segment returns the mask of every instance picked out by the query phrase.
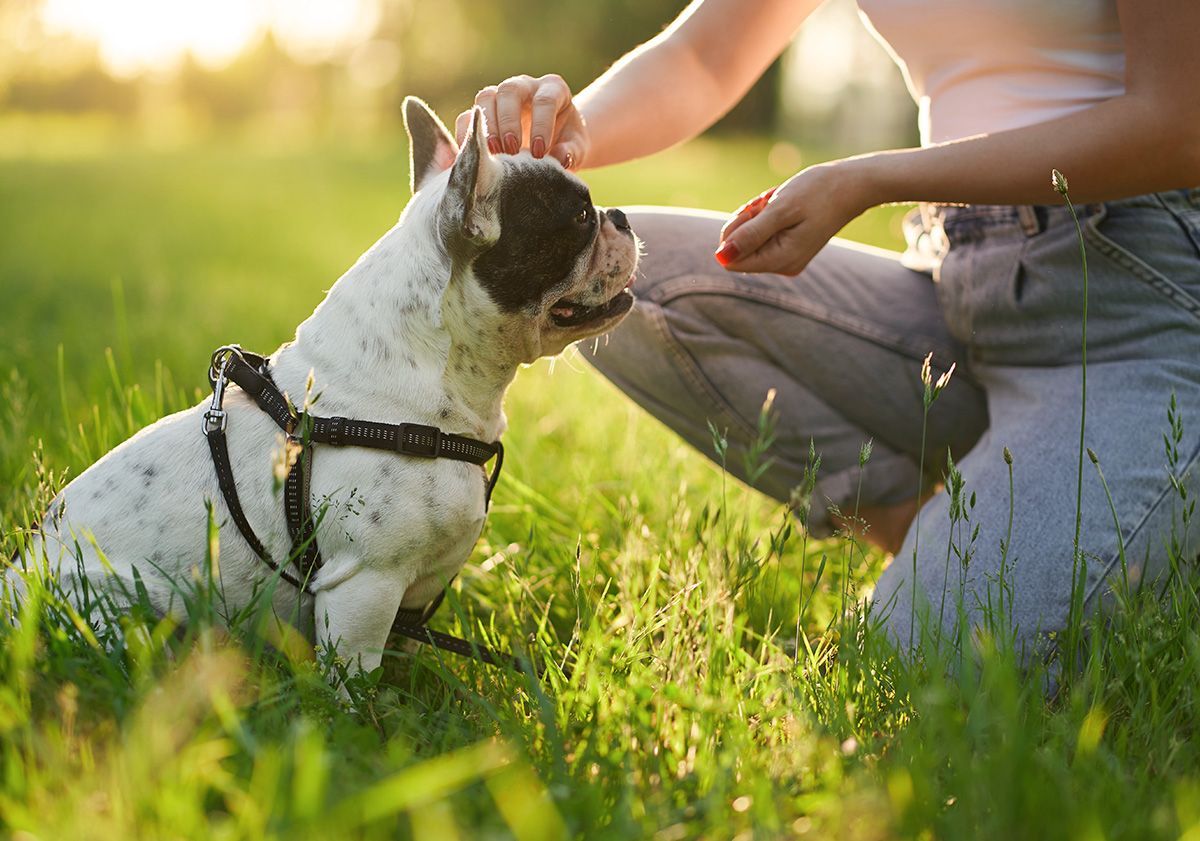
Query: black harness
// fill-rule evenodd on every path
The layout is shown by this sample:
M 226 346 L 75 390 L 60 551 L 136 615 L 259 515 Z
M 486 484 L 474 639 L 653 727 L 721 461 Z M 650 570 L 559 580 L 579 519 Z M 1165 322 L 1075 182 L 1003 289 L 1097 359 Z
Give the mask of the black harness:
M 495 465 L 486 484 L 485 511 L 502 469 L 504 451 L 501 442 L 487 443 L 461 435 L 446 433 L 436 427 L 410 423 L 392 424 L 335 417 L 324 418 L 297 411 L 271 379 L 268 359 L 228 344 L 213 352 L 208 375 L 213 391 L 212 402 L 203 417 L 203 430 L 208 442 L 219 485 L 233 521 L 256 555 L 285 581 L 305 593 L 315 595 L 309 585 L 324 562 L 317 544 L 310 496 L 313 444 L 368 447 L 421 458 L 445 458 L 481 465 L 495 458 Z M 233 476 L 226 435 L 228 416 L 223 407 L 224 394 L 229 382 L 238 385 L 300 449 L 284 483 L 284 510 L 292 546 L 288 558 L 281 562 L 273 559 L 253 530 L 241 506 Z M 459 638 L 424 627 L 444 599 L 444 590 L 424 608 L 399 608 L 391 632 L 491 664 L 521 667 L 521 661 Z

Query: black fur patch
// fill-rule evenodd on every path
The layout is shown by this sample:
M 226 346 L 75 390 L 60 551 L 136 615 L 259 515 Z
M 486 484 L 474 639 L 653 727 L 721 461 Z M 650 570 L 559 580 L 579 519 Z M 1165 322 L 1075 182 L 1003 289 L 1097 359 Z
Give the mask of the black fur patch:
M 556 167 L 539 165 L 510 171 L 502 181 L 499 198 L 500 237 L 493 246 L 476 258 L 474 265 L 475 274 L 482 286 L 503 310 L 514 312 L 541 300 L 548 291 L 565 280 L 583 252 L 593 241 L 599 230 L 599 220 L 587 188 Z

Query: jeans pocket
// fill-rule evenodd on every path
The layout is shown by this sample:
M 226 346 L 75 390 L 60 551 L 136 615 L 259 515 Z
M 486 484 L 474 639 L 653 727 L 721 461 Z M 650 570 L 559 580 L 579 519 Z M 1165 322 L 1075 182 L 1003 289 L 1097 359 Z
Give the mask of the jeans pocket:
M 1029 339 L 1028 317 L 1024 314 L 1022 259 L 1027 240 L 1006 234 L 992 239 L 984 238 L 951 246 L 939 269 L 938 298 L 951 334 L 971 350 L 972 358 L 981 361 L 1009 352 L 1013 345 L 1024 346 Z
M 1182 211 L 1165 205 L 1159 208 L 1143 207 L 1114 209 L 1110 203 L 1106 203 L 1082 225 L 1085 241 L 1125 274 L 1136 278 L 1174 304 L 1200 320 L 1200 242 L 1196 238 L 1200 229 L 1200 210 L 1196 219 L 1189 221 L 1185 216 L 1193 211 Z

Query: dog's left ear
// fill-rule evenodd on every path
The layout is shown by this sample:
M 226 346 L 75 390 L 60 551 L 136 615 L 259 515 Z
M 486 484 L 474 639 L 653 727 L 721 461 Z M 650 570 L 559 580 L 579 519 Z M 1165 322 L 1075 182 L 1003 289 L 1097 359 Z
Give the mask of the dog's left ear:
M 442 201 L 442 213 L 452 235 L 457 234 L 473 245 L 487 245 L 495 242 L 500 234 L 497 202 L 498 188 L 503 168 L 486 147 L 486 129 L 481 108 L 475 107 L 472 111 L 462 147 L 452 168 L 447 189 Z
M 410 160 L 410 188 L 415 195 L 431 178 L 449 169 L 454 163 L 459 150 L 453 137 L 433 111 L 419 98 L 409 96 L 404 99 L 403 106 L 404 125 L 409 138 Z

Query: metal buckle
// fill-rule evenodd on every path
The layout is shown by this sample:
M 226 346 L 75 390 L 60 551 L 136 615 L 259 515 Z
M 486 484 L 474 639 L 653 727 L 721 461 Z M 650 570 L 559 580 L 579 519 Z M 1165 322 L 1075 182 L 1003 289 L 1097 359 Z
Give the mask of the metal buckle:
M 400 432 L 399 451 L 405 454 L 431 458 L 440 457 L 442 432 L 439 428 L 420 424 L 408 423 L 400 423 Z M 432 445 L 419 442 L 412 442 L 408 440 L 410 431 L 425 438 L 432 438 Z
M 227 424 L 227 413 L 223 410 L 214 408 L 210 408 L 204 413 L 202 427 L 203 431 L 206 436 L 219 431 L 225 431 Z

